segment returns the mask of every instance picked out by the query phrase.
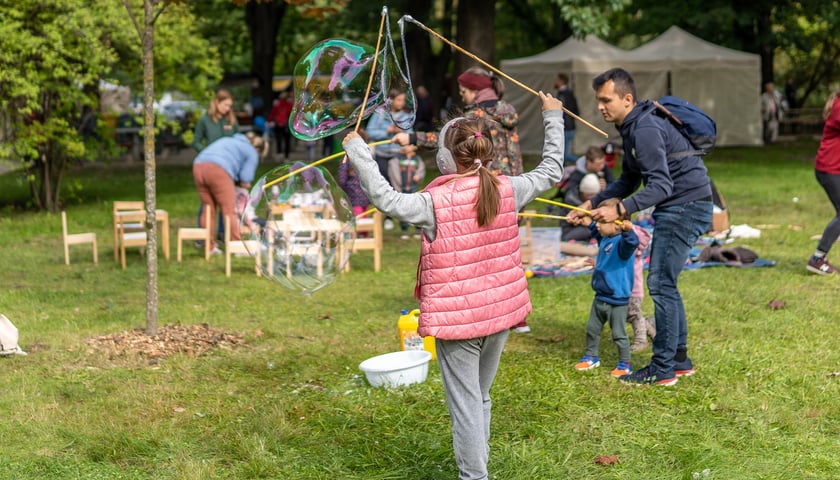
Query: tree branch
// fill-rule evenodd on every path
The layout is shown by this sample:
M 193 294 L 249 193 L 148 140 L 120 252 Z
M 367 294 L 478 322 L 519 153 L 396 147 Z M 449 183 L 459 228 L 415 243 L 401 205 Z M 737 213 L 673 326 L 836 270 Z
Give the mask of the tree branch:
M 138 35 L 140 41 L 142 42 L 143 36 L 142 31 L 138 22 L 129 5 L 128 4 L 127 0 L 121 0 L 133 24 Z
M 152 23 L 153 26 L 156 22 L 159 16 L 165 11 L 167 6 L 170 3 L 165 1 L 164 0 L 163 5 L 159 11 L 155 14 L 153 19 L 151 23 Z

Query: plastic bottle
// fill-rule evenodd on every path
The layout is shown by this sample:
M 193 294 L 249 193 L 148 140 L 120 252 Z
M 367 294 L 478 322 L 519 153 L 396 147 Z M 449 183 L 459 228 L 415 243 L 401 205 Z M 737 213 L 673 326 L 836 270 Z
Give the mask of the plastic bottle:
M 436 359 L 435 339 L 431 336 L 421 337 L 417 331 L 419 323 L 418 319 L 420 314 L 420 309 L 409 310 L 403 309 L 400 313 L 398 324 L 398 329 L 400 345 L 400 350 L 425 350 L 432 354 L 432 358 Z

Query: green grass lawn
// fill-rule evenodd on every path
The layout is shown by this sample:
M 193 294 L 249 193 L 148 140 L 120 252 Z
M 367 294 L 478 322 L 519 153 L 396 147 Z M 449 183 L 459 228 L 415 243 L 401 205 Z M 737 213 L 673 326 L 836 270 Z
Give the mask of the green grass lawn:
M 218 348 L 198 357 L 180 354 L 153 363 L 134 355 L 106 354 L 87 345 L 86 339 L 145 326 L 145 261 L 135 250 L 129 254 L 127 271 L 112 261 L 111 201 L 143 198 L 143 167 L 80 168 L 67 175 L 65 190 L 71 231 L 97 232 L 101 264 L 93 266 L 87 247 L 74 247 L 69 268 L 63 261 L 60 215 L 23 211 L 27 193 L 12 172 L 0 178 L 0 311 L 17 325 L 27 356 L 0 357 L 0 445 L 0 479 L 451 479 L 457 477 L 444 394 L 435 363 L 426 382 L 402 390 L 369 388 L 357 365 L 368 357 L 398 349 L 396 325 L 400 309 L 416 307 L 413 290 L 419 246 L 416 241 L 400 241 L 398 232 L 387 232 L 381 272 L 374 274 L 371 252 L 359 252 L 350 271 L 309 297 L 299 296 L 255 276 L 246 260 L 236 261 L 232 278 L 225 278 L 222 256 L 207 262 L 189 245 L 184 263 L 174 262 L 175 228 L 194 225 L 198 201 L 189 167 L 158 166 L 157 206 L 171 212 L 173 261 L 159 260 L 159 324 L 206 324 L 245 336 L 246 345 L 233 349 Z M 683 273 L 680 284 L 689 320 L 689 351 L 698 371 L 672 388 L 623 386 L 608 375 L 618 356 L 605 330 L 601 352 L 603 367 L 582 373 L 571 368 L 583 352 L 586 321 L 592 297 L 588 276 L 529 280 L 533 303 L 530 334 L 511 335 L 494 388 L 490 472 L 495 479 L 837 479 L 840 439 L 840 376 L 840 351 L 836 337 L 838 279 L 807 274 L 804 266 L 833 210 L 813 176 L 814 139 L 766 148 L 719 148 L 707 158 L 708 169 L 731 209 L 731 223 L 765 227 L 760 238 L 736 242 L 778 263 L 769 269 L 707 268 Z M 594 462 L 601 455 L 615 455 L 620 462 L 606 467 Z M 649 350 L 632 355 L 635 367 L 647 364 Z M 770 300 L 784 301 L 785 309 L 769 309 Z M 652 303 L 645 299 L 645 313 L 652 314 Z

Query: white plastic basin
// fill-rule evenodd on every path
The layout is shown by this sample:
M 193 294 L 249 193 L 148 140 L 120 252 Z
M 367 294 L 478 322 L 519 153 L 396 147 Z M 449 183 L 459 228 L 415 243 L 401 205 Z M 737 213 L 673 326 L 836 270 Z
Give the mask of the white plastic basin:
M 364 372 L 369 383 L 375 387 L 398 387 L 424 382 L 428 373 L 428 364 L 432 357 L 431 353 L 423 350 L 409 350 L 389 353 L 370 358 L 362 362 L 358 367 Z

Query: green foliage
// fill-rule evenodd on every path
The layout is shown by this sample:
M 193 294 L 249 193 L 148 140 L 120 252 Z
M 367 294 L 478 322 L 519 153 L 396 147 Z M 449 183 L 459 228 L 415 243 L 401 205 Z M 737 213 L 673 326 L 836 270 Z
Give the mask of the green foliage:
M 87 346 L 91 337 L 143 327 L 145 261 L 131 250 L 126 272 L 111 261 L 111 200 L 143 198 L 142 167 L 94 168 L 74 169 L 68 177 L 83 184 L 79 204 L 68 210 L 71 232 L 94 231 L 99 236 L 100 264 L 95 267 L 83 247 L 73 247 L 71 266 L 63 265 L 60 218 L 53 214 L 3 210 L 0 214 L 0 306 L 20 330 L 20 343 L 29 356 L 0 358 L 3 376 L 0 477 L 25 480 L 82 479 L 403 479 L 457 478 L 440 372 L 433 362 L 426 382 L 402 390 L 371 389 L 357 367 L 364 358 L 396 349 L 398 310 L 417 305 L 412 297 L 419 248 L 416 242 L 399 240 L 399 232 L 386 232 L 382 271 L 374 273 L 371 253 L 355 254 L 351 271 L 309 297 L 296 296 L 253 274 L 246 259 L 235 260 L 233 277 L 226 279 L 221 257 L 206 262 L 189 246 L 182 263 L 161 261 L 159 281 L 161 324 L 201 324 L 244 334 L 248 346 L 216 350 L 197 358 L 184 354 L 157 361 L 119 351 L 110 355 Z M 733 224 L 763 226 L 760 238 L 735 242 L 779 263 L 770 268 L 710 268 L 684 272 L 679 283 L 688 314 L 690 353 L 699 370 L 670 389 L 620 386 L 608 373 L 617 355 L 606 330 L 601 345 L 602 368 L 578 373 L 571 367 L 582 354 L 587 314 L 592 298 L 589 276 L 530 280 L 532 334 L 510 336 L 494 386 L 490 466 L 492 477 L 516 480 L 593 479 L 834 479 L 840 420 L 838 369 L 840 353 L 836 347 L 837 279 L 807 274 L 804 266 L 833 210 L 813 176 L 814 139 L 759 148 L 718 148 L 707 157 L 708 170 L 728 202 Z M 173 226 L 194 226 L 197 198 L 189 166 L 159 165 L 158 206 L 169 211 Z M 0 176 L 0 205 L 11 205 L 26 197 L 11 174 Z M 621 463 L 606 467 L 593 462 L 599 455 L 616 455 Z M 648 362 L 650 350 L 632 355 L 636 367 Z M 768 308 L 770 299 L 786 302 L 783 309 Z M 642 310 L 653 312 L 648 298 Z
M 97 2 L 90 0 L 72 0 L 57 2 L 24 1 L 0 1 L 0 10 L 5 18 L 0 25 L 0 109 L 4 140 L 0 145 L 0 160 L 24 168 L 32 196 L 31 205 L 52 211 L 61 205 L 62 177 L 69 162 L 95 160 L 113 146 L 113 139 L 97 122 L 99 82 L 104 79 L 132 86 L 137 91 L 142 91 L 142 69 L 140 65 L 140 38 L 123 5 L 118 2 Z M 156 85 L 158 90 L 177 90 L 196 95 L 204 92 L 222 76 L 217 61 L 218 52 L 196 33 L 193 18 L 185 6 L 173 4 L 158 20 L 156 58 Z M 132 0 L 133 13 L 142 13 L 141 0 Z
M 799 101 L 816 107 L 822 107 L 827 95 L 840 86 L 837 80 L 838 66 L 840 59 L 840 1 L 826 2 L 797 2 L 780 9 L 775 18 L 779 19 L 776 28 L 780 46 L 777 56 L 777 65 L 780 78 L 790 78 L 798 88 L 797 96 Z

